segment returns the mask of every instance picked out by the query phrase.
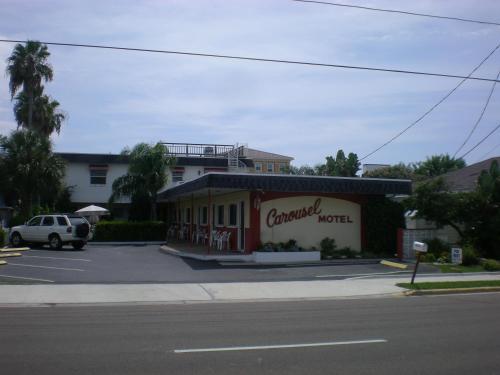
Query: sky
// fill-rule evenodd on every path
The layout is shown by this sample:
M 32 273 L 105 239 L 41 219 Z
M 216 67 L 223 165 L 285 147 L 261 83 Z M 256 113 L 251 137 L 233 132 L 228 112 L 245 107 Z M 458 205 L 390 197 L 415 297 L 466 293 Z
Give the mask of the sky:
M 140 142 L 174 142 L 236 144 L 294 157 L 294 165 L 317 164 L 340 149 L 363 157 L 413 122 L 457 84 L 459 79 L 422 76 L 172 55 L 49 46 L 50 60 L 54 70 L 54 80 L 45 85 L 45 91 L 59 102 L 67 117 L 60 134 L 52 137 L 57 152 L 117 153 Z M 500 26 L 459 22 L 294 2 L 289 0 L 194 0 L 48 1 L 0 0 L 0 39 L 35 40 L 68 43 L 95 44 L 295 60 L 466 75 L 500 42 Z M 416 127 L 362 162 L 390 164 L 423 160 L 430 155 L 455 152 L 462 143 L 478 117 L 492 86 L 491 82 L 468 81 Z M 342 1 L 346 3 L 500 22 L 500 2 L 495 0 Z M 500 84 L 478 128 L 459 156 L 473 146 L 500 122 Z M 0 134 L 6 135 L 16 128 L 6 74 L 0 73 Z M 500 134 L 499 130 L 465 158 L 469 164 L 500 154 Z M 494 79 L 500 68 L 499 50 L 474 75 Z M 15 44 L 0 43 L 0 71 L 5 72 L 6 61 Z

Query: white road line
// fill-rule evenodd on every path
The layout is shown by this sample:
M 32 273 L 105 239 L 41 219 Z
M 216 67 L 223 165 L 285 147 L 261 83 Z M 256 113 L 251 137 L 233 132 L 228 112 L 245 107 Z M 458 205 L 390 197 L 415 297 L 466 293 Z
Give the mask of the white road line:
M 340 275 L 336 274 L 324 275 L 320 275 L 314 276 L 318 278 L 338 277 L 350 277 L 371 276 L 397 274 L 401 274 L 410 273 L 413 271 L 392 271 L 394 272 L 375 273 L 355 274 L 346 274 Z
M 38 265 L 22 264 L 9 262 L 8 265 L 18 266 L 31 267 L 35 268 L 54 269 L 60 270 L 75 271 L 85 271 L 84 269 L 68 268 L 59 267 L 43 266 Z
M 332 346 L 344 345 L 363 344 L 385 343 L 388 341 L 385 339 L 375 339 L 371 340 L 366 340 L 344 341 L 329 342 L 313 343 L 308 343 L 285 345 L 277 345 L 255 346 L 229 347 L 212 348 L 192 349 L 177 349 L 173 352 L 177 354 L 186 353 L 209 352 L 234 351 L 257 350 L 277 349 L 290 348 L 315 347 Z
M 37 278 L 23 277 L 18 276 L 14 276 L 2 274 L 0 274 L 0 278 L 3 277 L 8 278 L 23 279 L 28 280 L 41 281 L 53 283 L 55 281 L 51 280 Z
M 23 255 L 23 258 L 39 258 L 46 259 L 44 258 L 51 259 L 66 260 L 75 261 L 79 261 L 90 262 L 92 261 L 88 259 L 74 258 L 57 257 L 43 256 L 36 256 L 32 255 L 32 256 L 27 255 Z

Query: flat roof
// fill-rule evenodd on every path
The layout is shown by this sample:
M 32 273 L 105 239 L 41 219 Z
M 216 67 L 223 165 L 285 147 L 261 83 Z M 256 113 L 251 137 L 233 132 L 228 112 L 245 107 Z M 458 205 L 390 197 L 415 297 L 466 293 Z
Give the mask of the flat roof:
M 158 194 L 158 201 L 167 201 L 185 195 L 209 188 L 218 189 L 243 190 L 255 191 L 257 190 L 279 192 L 310 193 L 343 193 L 373 195 L 397 194 L 407 195 L 411 194 L 411 180 L 348 177 L 312 176 L 273 174 L 235 173 L 215 173 L 211 172 L 192 180 L 168 189 Z

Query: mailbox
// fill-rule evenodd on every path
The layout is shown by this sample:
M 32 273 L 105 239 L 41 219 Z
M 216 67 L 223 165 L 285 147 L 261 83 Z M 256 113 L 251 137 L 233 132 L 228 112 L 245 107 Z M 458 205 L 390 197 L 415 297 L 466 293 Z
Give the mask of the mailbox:
M 428 250 L 428 246 L 427 244 L 422 242 L 414 241 L 413 246 L 413 250 L 416 251 L 421 252 L 425 252 L 425 254 Z

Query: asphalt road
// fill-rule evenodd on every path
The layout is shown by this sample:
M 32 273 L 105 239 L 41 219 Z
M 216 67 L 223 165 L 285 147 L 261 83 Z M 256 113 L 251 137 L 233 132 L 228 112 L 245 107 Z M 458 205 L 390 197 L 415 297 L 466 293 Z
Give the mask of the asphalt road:
M 0 266 L 0 283 L 166 283 L 229 282 L 316 280 L 328 278 L 339 279 L 351 277 L 363 277 L 368 274 L 379 273 L 387 274 L 401 271 L 377 264 L 361 265 L 330 265 L 326 264 L 307 266 L 288 265 L 278 266 L 245 266 L 239 265 L 223 266 L 215 261 L 208 262 L 181 258 L 160 252 L 157 245 L 149 246 L 86 246 L 84 251 L 75 251 L 66 247 L 58 252 L 44 247 L 23 252 L 21 257 L 7 258 L 8 265 Z M 437 272 L 435 268 L 421 268 L 422 272 Z
M 4 308 L 0 310 L 0 370 L 2 374 L 46 374 L 50 375 L 89 374 L 309 374 L 500 374 L 500 326 L 497 321 L 500 308 L 500 294 L 477 294 L 431 297 L 322 301 L 136 306 L 103 306 Z M 193 349 L 212 349 L 204 352 L 175 352 Z M 286 348 L 262 348 L 271 345 L 294 345 Z M 304 344 L 317 344 L 325 346 L 304 346 Z M 247 350 L 250 345 L 260 347 Z

